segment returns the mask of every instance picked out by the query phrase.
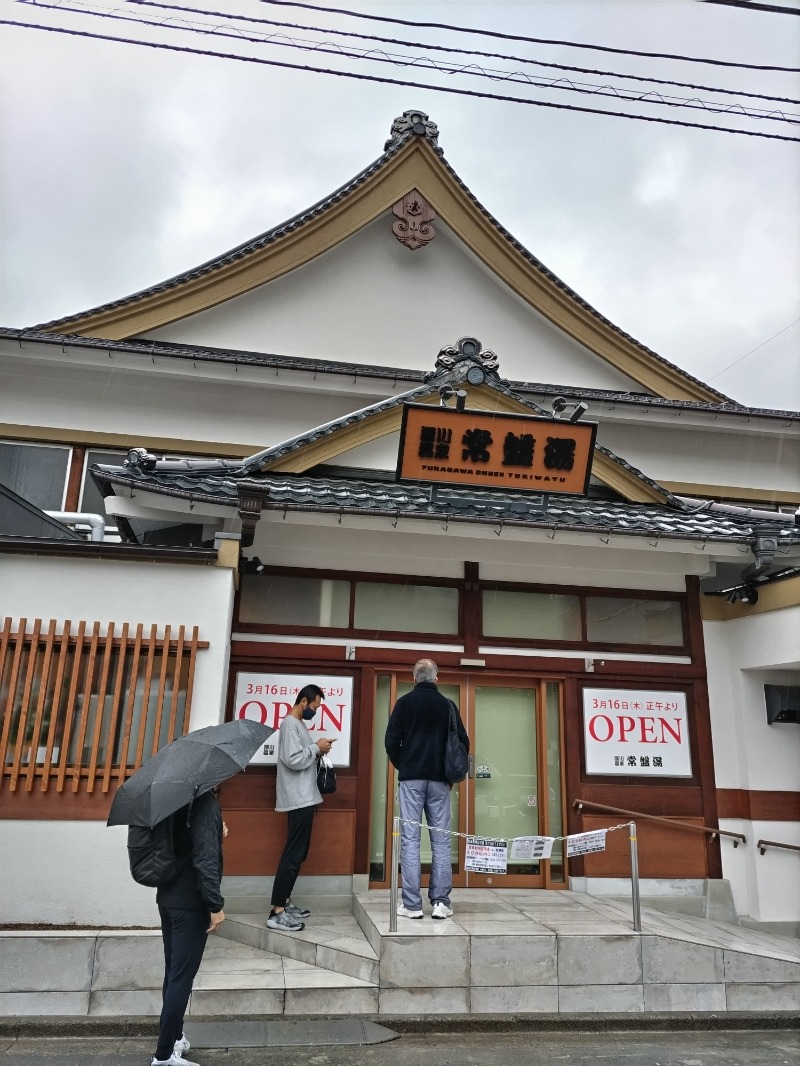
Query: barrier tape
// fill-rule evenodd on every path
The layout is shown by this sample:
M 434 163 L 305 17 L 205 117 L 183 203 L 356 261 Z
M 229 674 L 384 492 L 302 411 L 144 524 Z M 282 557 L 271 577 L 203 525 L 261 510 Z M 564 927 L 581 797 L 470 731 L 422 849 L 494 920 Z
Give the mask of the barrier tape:
M 518 838 L 494 837 L 486 834 L 470 833 L 464 833 L 448 830 L 407 819 L 399 818 L 401 824 L 417 826 L 421 828 L 428 828 L 429 831 L 445 833 L 451 836 L 469 839 L 473 839 L 477 837 L 481 839 L 505 840 L 510 841 Z M 530 833 L 524 836 L 538 836 L 556 841 L 563 841 L 586 835 L 587 832 L 597 832 L 601 831 L 608 832 L 630 828 L 630 821 L 610 827 L 601 827 L 597 829 L 563 836 L 551 836 L 547 834 Z

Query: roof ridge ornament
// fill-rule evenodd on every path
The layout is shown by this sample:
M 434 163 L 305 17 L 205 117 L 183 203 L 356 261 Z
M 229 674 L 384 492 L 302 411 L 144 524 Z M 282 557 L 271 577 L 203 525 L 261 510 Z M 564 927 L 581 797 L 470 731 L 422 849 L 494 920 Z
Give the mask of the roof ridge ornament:
M 455 346 L 446 346 L 441 349 L 436 360 L 434 373 L 438 373 L 452 370 L 461 364 L 472 364 L 468 369 L 466 365 L 462 368 L 467 370 L 467 380 L 474 384 L 480 384 L 488 374 L 498 377 L 499 360 L 496 354 L 488 349 L 483 349 L 481 342 L 475 337 L 461 337 Z M 469 375 L 473 368 L 477 369 L 474 375 L 475 380 Z M 477 370 L 483 371 L 482 375 L 477 374 Z
M 405 141 L 412 135 L 424 137 L 434 149 L 441 152 L 438 143 L 438 126 L 430 120 L 428 115 L 422 111 L 410 110 L 394 119 L 391 127 L 389 139 L 385 142 L 384 152 Z

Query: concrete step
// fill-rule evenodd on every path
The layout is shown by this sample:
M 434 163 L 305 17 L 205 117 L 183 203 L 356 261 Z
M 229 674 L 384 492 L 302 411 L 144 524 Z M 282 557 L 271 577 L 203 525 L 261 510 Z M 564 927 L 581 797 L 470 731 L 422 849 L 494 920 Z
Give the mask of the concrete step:
M 335 912 L 314 914 L 306 921 L 305 929 L 295 933 L 275 931 L 267 927 L 265 914 L 229 913 L 218 934 L 224 938 L 312 966 L 357 979 L 372 985 L 378 985 L 378 952 L 373 948 L 353 915 Z

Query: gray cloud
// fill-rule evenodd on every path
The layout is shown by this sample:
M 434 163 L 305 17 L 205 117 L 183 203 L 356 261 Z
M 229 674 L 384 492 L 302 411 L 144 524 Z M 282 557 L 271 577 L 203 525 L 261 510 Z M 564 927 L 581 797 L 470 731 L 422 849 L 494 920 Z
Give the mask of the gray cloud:
M 19 326 L 60 316 L 122 296 L 198 264 L 291 216 L 339 186 L 379 154 L 393 116 L 410 107 L 425 108 L 438 123 L 446 156 L 484 205 L 540 259 L 614 322 L 669 359 L 745 403 L 800 408 L 800 325 L 788 330 L 723 375 L 713 376 L 800 316 L 800 166 L 796 145 L 479 100 L 128 47 L 8 29 L 1 34 L 7 62 L 0 74 L 2 140 L 0 322 Z M 359 0 L 354 8 L 546 36 L 605 42 L 616 46 L 798 65 L 789 19 L 699 4 L 424 4 Z M 507 46 L 521 54 L 799 97 L 797 78 L 518 45 Z M 240 0 L 234 10 L 265 16 L 269 6 Z M 611 106 L 610 101 L 574 99 L 579 105 Z M 15 16 L 44 16 L 22 5 Z M 447 35 L 418 31 L 427 40 L 445 40 Z M 302 14 L 281 9 L 281 15 L 301 22 Z M 202 47 L 231 45 L 202 39 Z M 316 62 L 299 53 L 291 62 Z

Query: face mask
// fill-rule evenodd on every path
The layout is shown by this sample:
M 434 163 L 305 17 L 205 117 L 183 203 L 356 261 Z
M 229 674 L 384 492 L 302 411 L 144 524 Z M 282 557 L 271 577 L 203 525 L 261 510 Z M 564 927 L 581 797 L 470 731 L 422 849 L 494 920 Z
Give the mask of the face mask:
M 308 707 L 302 711 L 302 719 L 306 721 L 311 721 L 315 716 L 316 710 Z

